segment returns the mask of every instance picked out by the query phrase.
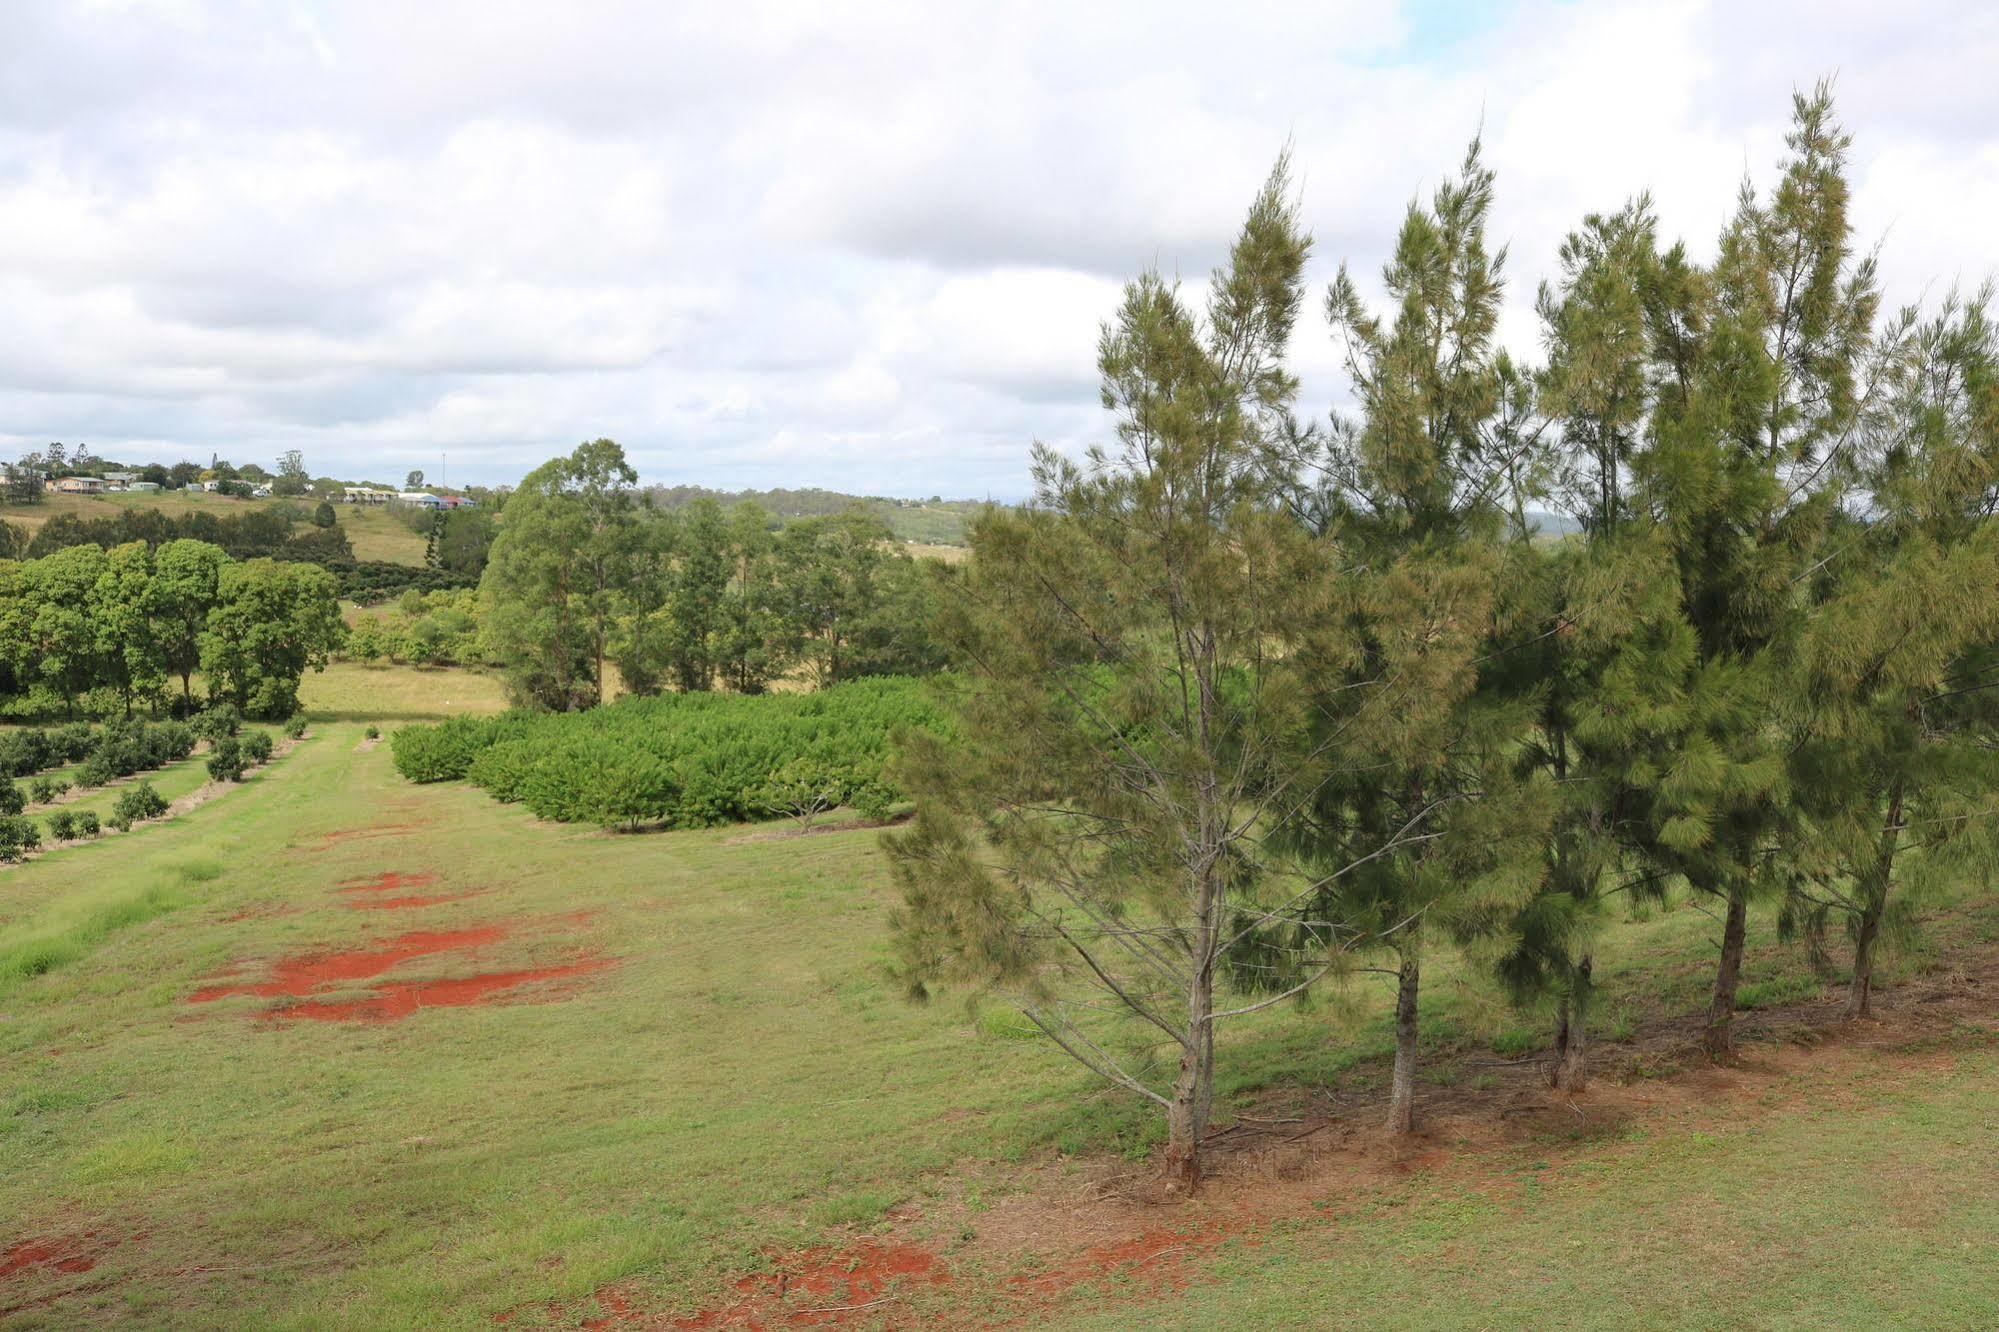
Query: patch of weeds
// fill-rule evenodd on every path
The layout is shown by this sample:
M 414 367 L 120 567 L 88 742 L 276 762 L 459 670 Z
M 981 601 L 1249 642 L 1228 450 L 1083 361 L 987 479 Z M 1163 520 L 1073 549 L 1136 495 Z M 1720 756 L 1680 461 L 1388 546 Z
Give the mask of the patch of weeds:
M 1040 1038 L 1044 1033 L 1018 1009 L 994 1005 L 981 1008 L 974 1019 L 974 1027 L 982 1038 L 1006 1041 L 1030 1041 Z
M 897 1196 L 878 1192 L 862 1191 L 849 1194 L 827 1197 L 813 1204 L 808 1212 L 809 1219 L 815 1224 L 824 1227 L 847 1225 L 865 1226 L 880 1219 L 900 1201 Z
M 188 1146 L 164 1132 L 145 1132 L 112 1138 L 100 1143 L 82 1156 L 73 1171 L 79 1180 L 92 1183 L 182 1173 L 194 1165 L 194 1154 Z
M 1768 980 L 1744 983 L 1737 991 L 1735 1007 L 1739 1010 L 1752 1010 L 1782 1006 L 1817 997 L 1823 990 L 1822 982 L 1815 977 L 1804 975 L 1800 976 L 1782 976 Z
M 1543 1043 L 1543 1032 L 1521 1028 L 1509 1028 L 1494 1035 L 1488 1043 L 1491 1050 L 1502 1057 L 1513 1058 L 1539 1049 Z

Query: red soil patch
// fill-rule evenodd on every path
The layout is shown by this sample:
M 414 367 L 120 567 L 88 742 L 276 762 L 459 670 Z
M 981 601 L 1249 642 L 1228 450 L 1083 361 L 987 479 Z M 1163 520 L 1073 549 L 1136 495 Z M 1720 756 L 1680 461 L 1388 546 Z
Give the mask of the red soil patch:
M 669 1326 L 689 1332 L 709 1332 L 713 1329 L 777 1326 L 836 1326 L 872 1314 L 898 1285 L 923 1284 L 938 1286 L 949 1283 L 950 1275 L 933 1252 L 912 1244 L 864 1241 L 844 1249 L 822 1246 L 774 1256 L 772 1270 L 743 1276 L 732 1283 L 739 1300 L 672 1320 Z
M 770 1270 L 741 1276 L 730 1284 L 737 1298 L 725 1304 L 663 1321 L 639 1308 L 630 1296 L 608 1287 L 593 1297 L 603 1315 L 580 1323 L 583 1328 L 664 1327 L 690 1332 L 720 1332 L 725 1329 L 759 1332 L 785 1327 L 837 1327 L 868 1319 L 879 1320 L 898 1291 L 915 1285 L 940 1286 L 950 1283 L 951 1275 L 931 1250 L 912 1244 L 864 1240 L 843 1249 L 826 1246 L 770 1254 Z M 559 1304 L 550 1304 L 543 1311 L 555 1318 L 575 1316 Z M 506 1324 L 512 1315 L 503 1313 L 494 1320 Z
M 372 997 L 349 1001 L 317 1000 L 270 1009 L 270 1017 L 291 1020 L 387 1022 L 399 1020 L 422 1008 L 477 1005 L 502 992 L 534 982 L 565 978 L 600 970 L 612 964 L 607 959 L 587 958 L 567 965 L 480 974 L 466 977 L 392 983 L 377 988 Z
M 584 975 L 613 965 L 611 961 L 589 954 L 564 964 L 425 980 L 382 982 L 360 997 L 339 999 L 314 997 L 348 983 L 373 979 L 408 960 L 473 950 L 508 938 L 513 927 L 497 924 L 446 931 L 412 931 L 371 947 L 303 955 L 275 962 L 266 980 L 251 982 L 221 981 L 194 992 L 189 1002 L 202 1003 L 233 995 L 296 998 L 307 1002 L 265 1008 L 261 1016 L 279 1020 L 386 1022 L 399 1020 L 425 1008 L 475 1005 L 524 985 Z M 392 906 L 396 899 L 377 900 L 369 905 Z
M 353 880 L 339 886 L 339 891 L 350 894 L 409 889 L 428 887 L 436 883 L 437 875 L 431 872 L 404 872 L 391 870 L 367 879 Z
M 352 909 L 401 909 L 423 907 L 462 900 L 474 895 L 470 893 L 453 894 L 412 895 L 397 897 L 367 899 L 350 901 L 345 904 Z
M 97 1258 L 85 1250 L 84 1242 L 94 1238 L 94 1234 L 87 1233 L 81 1237 L 33 1238 L 20 1241 L 0 1252 L 0 1279 L 9 1278 L 18 1273 L 37 1268 L 64 1274 L 80 1274 L 93 1270 Z
M 252 984 L 235 984 L 206 987 L 190 996 L 191 1002 L 206 1002 L 236 994 L 302 997 L 342 982 L 373 978 L 405 961 L 426 956 L 469 949 L 502 940 L 510 933 L 505 926 L 493 925 L 449 931 L 419 931 L 403 934 L 377 947 L 322 954 L 310 954 L 277 962 L 270 980 Z
M 428 887 L 435 884 L 438 876 L 431 872 L 386 871 L 372 878 L 347 882 L 337 889 L 347 900 L 345 904 L 352 909 L 404 909 L 425 907 L 464 899 L 476 894 L 471 893 L 441 894 L 405 893 L 399 896 L 383 897 L 373 896 L 379 893 Z
M 1007 1284 L 1016 1291 L 1042 1296 L 1057 1295 L 1081 1283 L 1107 1276 L 1125 1277 L 1176 1291 L 1184 1290 L 1191 1280 L 1185 1269 L 1186 1259 L 1196 1251 L 1212 1248 L 1224 1237 L 1221 1231 L 1185 1233 L 1155 1229 L 1124 1240 L 1091 1248 L 1075 1259 L 1054 1270 L 1020 1274 L 1010 1278 Z

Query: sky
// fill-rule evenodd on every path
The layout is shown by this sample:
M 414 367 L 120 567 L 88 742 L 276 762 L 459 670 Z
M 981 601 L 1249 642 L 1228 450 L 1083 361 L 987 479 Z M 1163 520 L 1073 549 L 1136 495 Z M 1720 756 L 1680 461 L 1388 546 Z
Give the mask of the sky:
M 1199 293 L 1274 159 L 1289 142 L 1315 258 L 1295 352 L 1305 414 L 1337 410 L 1345 395 L 1318 297 L 1343 259 L 1371 293 L 1408 200 L 1433 188 L 1480 131 L 1498 176 L 1494 237 L 1510 247 L 1506 342 L 1538 358 L 1533 292 L 1574 223 L 1649 188 L 1666 234 L 1707 253 L 1743 179 L 1772 179 L 1794 90 L 1831 75 L 1854 142 L 1855 222 L 1862 245 L 1879 244 L 1890 302 L 1932 299 L 1999 266 L 1999 6 L 1870 0 L 1306 3 L 693 3 L 475 0 L 5 0 L 0 13 L 0 455 L 64 440 L 125 461 L 261 461 L 297 447 L 315 475 L 501 484 L 590 437 L 617 438 L 647 482 L 1007 499 L 1025 496 L 1032 441 L 1074 451 L 1110 434 L 1095 391 L 1094 342 L 1126 279 L 1154 265 Z

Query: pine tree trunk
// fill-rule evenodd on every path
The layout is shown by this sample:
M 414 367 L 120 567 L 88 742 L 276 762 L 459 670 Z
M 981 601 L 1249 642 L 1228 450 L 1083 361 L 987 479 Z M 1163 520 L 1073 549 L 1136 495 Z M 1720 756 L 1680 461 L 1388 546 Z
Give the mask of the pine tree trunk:
M 1880 911 L 1878 905 L 1871 904 L 1863 911 L 1856 937 L 1855 953 L 1847 1003 L 1844 1016 L 1847 1021 L 1871 1018 L 1871 984 L 1874 948 L 1879 929 Z
M 1550 1068 L 1549 1083 L 1553 1089 L 1574 1093 L 1586 1090 L 1588 1078 L 1588 1021 L 1592 960 L 1586 956 L 1581 961 L 1569 990 L 1561 998 L 1558 1011 L 1555 1056 Z
M 1746 895 L 1742 889 L 1734 888 L 1729 895 L 1719 964 L 1703 1037 L 1703 1047 L 1710 1056 L 1722 1056 L 1733 1052 L 1733 1016 L 1746 935 Z
M 1213 1098 L 1213 1048 L 1212 1025 L 1208 1019 L 1212 1004 L 1211 987 L 1197 982 L 1190 1006 L 1188 1033 L 1167 1114 L 1168 1136 L 1162 1175 L 1169 1190 L 1191 1195 L 1200 1181 L 1200 1146 L 1207 1129 Z
M 1415 949 L 1402 956 L 1399 970 L 1396 1012 L 1396 1044 L 1392 1076 L 1390 1107 L 1387 1127 L 1392 1134 L 1405 1135 L 1413 1132 L 1413 1104 L 1418 1035 L 1419 959 Z
M 1892 883 L 1894 860 L 1897 853 L 1904 798 L 1904 784 L 1897 779 L 1891 789 L 1876 862 L 1856 932 L 1854 960 L 1845 1017 L 1849 1021 L 1871 1017 L 1871 981 L 1879 932 Z

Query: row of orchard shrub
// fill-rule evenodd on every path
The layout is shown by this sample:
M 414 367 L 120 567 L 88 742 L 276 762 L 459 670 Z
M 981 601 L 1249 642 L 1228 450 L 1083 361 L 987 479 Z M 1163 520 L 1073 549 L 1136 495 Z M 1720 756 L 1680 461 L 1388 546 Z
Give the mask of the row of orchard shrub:
M 41 831 L 33 820 L 23 815 L 20 792 L 8 778 L 0 789 L 0 862 L 16 861 L 41 845 Z M 148 781 L 140 781 L 120 794 L 107 820 L 110 826 L 123 832 L 135 823 L 160 817 L 167 813 L 169 804 Z M 94 837 L 101 831 L 99 816 L 93 811 L 58 809 L 47 816 L 49 835 L 57 841 Z
M 59 727 L 10 729 L 0 734 L 0 777 L 26 777 L 48 768 L 61 766 L 83 759 L 98 742 L 97 728 L 81 722 Z
M 197 730 L 189 724 L 171 721 L 158 723 L 132 721 L 109 723 L 102 727 L 96 743 L 75 773 L 75 784 L 81 787 L 102 786 L 118 779 L 139 773 L 153 771 L 190 756 L 197 741 Z
M 411 591 L 430 592 L 475 589 L 480 581 L 477 575 L 424 566 L 414 566 L 390 562 L 359 561 L 335 569 L 340 597 L 360 605 L 374 605 Z
M 491 718 L 456 718 L 438 725 L 402 728 L 391 736 L 396 766 L 407 779 L 420 782 L 469 780 L 502 801 L 519 802 L 543 818 L 615 826 L 699 827 L 847 805 L 878 817 L 902 798 L 888 772 L 892 733 L 903 728 L 942 730 L 946 723 L 919 680 L 873 677 L 806 694 L 744 696 L 698 693 L 627 699 L 588 712 L 563 714 L 512 712 Z
M 220 704 L 196 714 L 187 721 L 151 722 L 127 719 L 94 726 L 84 721 L 56 727 L 0 730 L 0 778 L 29 777 L 42 771 L 84 761 L 73 783 L 78 786 L 94 786 L 142 771 L 149 771 L 189 756 L 197 739 L 216 740 L 236 733 L 241 724 L 240 714 L 230 705 Z
M 211 780 L 240 782 L 248 769 L 269 760 L 273 750 L 273 743 L 269 732 L 254 729 L 239 736 L 226 736 L 215 741 L 205 766 Z

